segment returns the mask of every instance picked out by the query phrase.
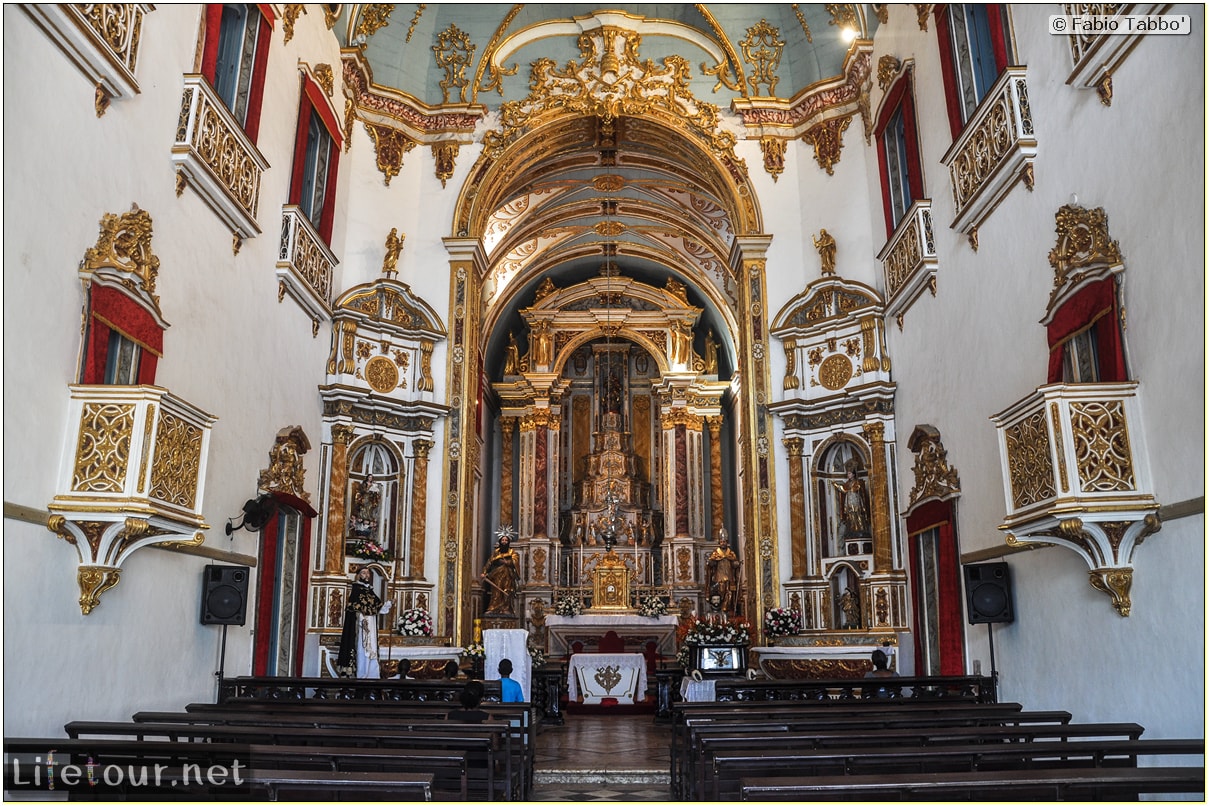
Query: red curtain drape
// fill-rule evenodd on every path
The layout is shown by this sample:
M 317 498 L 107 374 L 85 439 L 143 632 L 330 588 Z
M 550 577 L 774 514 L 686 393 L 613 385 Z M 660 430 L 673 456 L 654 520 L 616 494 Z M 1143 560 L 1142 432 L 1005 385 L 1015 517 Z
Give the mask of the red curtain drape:
M 951 501 L 934 501 L 921 505 L 906 518 L 910 545 L 914 549 L 921 533 L 934 528 L 938 531 L 936 566 L 938 629 L 937 639 L 939 650 L 941 675 L 964 675 L 964 638 L 962 593 L 959 572 L 959 557 L 954 525 L 955 519 Z M 912 550 L 911 555 L 913 600 L 920 603 L 919 579 L 923 570 L 917 566 L 918 551 Z M 923 657 L 920 639 L 923 627 L 917 615 L 914 627 L 916 659 Z
M 1047 377 L 1047 383 L 1062 382 L 1063 349 L 1066 342 L 1098 322 L 1102 323 L 1096 334 L 1100 381 L 1105 382 L 1118 382 L 1127 380 L 1123 348 L 1117 314 L 1118 308 L 1115 278 L 1109 277 L 1091 284 L 1078 291 L 1060 307 L 1047 327 L 1047 336 L 1050 349 Z
M 89 312 L 83 371 L 80 379 L 83 384 L 102 384 L 104 380 L 110 332 L 116 331 L 142 347 L 138 376 L 139 384 L 154 384 L 157 362 L 163 351 L 163 329 L 150 313 L 126 294 L 114 288 L 93 283 L 89 291 Z

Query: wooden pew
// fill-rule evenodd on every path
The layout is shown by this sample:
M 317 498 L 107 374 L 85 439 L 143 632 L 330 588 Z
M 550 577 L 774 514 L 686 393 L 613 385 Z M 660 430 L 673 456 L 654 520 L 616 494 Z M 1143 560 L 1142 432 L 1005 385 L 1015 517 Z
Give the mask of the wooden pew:
M 774 778 L 784 776 L 882 774 L 1020 769 L 1036 769 L 1048 767 L 1110 767 L 1137 766 L 1140 757 L 1185 756 L 1204 767 L 1204 739 L 1140 739 L 1135 740 L 1088 740 L 1024 742 L 966 745 L 935 745 L 923 747 L 876 747 L 805 750 L 766 747 L 750 750 L 715 752 L 708 780 L 708 797 L 715 801 L 736 799 L 740 793 L 739 782 L 744 777 Z
M 1140 795 L 1161 794 L 1204 793 L 1205 777 L 1203 767 L 1126 767 L 1062 768 L 886 775 L 838 776 L 819 776 L 784 778 L 742 778 L 740 785 L 741 800 L 767 801 L 853 800 L 866 801 L 901 800 L 1115 800 L 1137 799 Z

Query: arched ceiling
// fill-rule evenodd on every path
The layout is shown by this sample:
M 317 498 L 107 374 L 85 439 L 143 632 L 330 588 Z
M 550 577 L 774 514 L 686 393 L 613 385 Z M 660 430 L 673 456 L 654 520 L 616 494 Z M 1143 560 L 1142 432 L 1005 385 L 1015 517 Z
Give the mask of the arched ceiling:
M 860 5 L 750 4 L 621 4 L 602 8 L 585 4 L 459 4 L 344 5 L 334 31 L 367 63 L 375 92 L 403 99 L 417 108 L 460 110 L 485 117 L 488 130 L 503 130 L 499 153 L 482 157 L 471 178 L 476 217 L 466 234 L 480 235 L 489 259 L 481 295 L 486 370 L 495 377 L 510 331 L 525 350 L 528 332 L 518 311 L 532 304 L 538 283 L 547 278 L 563 289 L 599 274 L 607 257 L 623 275 L 662 289 L 671 277 L 687 285 L 690 303 L 703 309 L 698 336 L 711 329 L 723 340 L 720 364 L 733 368 L 734 289 L 727 262 L 740 223 L 758 226 L 758 211 L 737 208 L 745 167 L 718 155 L 743 134 L 740 124 L 717 117 L 735 102 L 792 104 L 815 85 L 842 77 L 850 47 L 840 31 L 846 24 L 866 36 L 878 21 Z M 662 100 L 664 115 L 613 116 L 614 109 L 580 105 L 578 114 L 567 114 L 567 97 L 538 88 L 537 72 L 575 86 L 587 64 L 596 65 L 592 88 L 582 90 L 591 101 L 628 82 L 672 81 L 681 102 Z M 598 58 L 609 49 L 621 56 L 622 67 L 613 86 Z M 615 48 L 599 34 L 609 27 L 638 33 Z M 760 49 L 778 54 L 775 69 L 760 76 Z M 461 71 L 451 71 L 438 55 L 453 53 Z M 637 96 L 632 88 L 616 91 L 616 99 Z M 510 130 L 514 118 L 532 117 Z M 594 52 L 584 39 L 596 36 Z

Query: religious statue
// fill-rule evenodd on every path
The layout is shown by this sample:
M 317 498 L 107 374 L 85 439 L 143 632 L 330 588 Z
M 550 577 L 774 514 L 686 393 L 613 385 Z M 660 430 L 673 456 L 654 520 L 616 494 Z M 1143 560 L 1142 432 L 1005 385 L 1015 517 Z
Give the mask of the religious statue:
M 704 375 L 718 375 L 718 342 L 715 341 L 712 329 L 708 333 L 705 340 Z
M 483 570 L 481 578 L 490 587 L 490 598 L 486 613 L 500 615 L 515 615 L 512 601 L 519 579 L 519 568 L 518 555 L 511 547 L 511 537 L 506 532 L 499 535 L 496 547 Z
M 258 487 L 265 490 L 286 492 L 305 500 L 309 499 L 309 494 L 304 489 L 304 478 L 305 470 L 301 456 L 309 450 L 310 444 L 300 426 L 284 428 L 278 432 L 274 445 L 270 451 L 269 466 L 266 470 L 262 471 L 258 480 Z
M 389 613 L 392 602 L 383 602 L 372 587 L 373 573 L 368 565 L 363 565 L 357 572 L 350 591 L 346 607 L 336 666 L 339 676 L 376 679 L 380 677 L 377 615 Z
M 542 281 L 537 288 L 535 292 L 535 302 L 540 300 L 549 295 L 557 290 L 551 278 L 547 276 Z
M 604 408 L 606 412 L 616 413 L 620 413 L 622 409 L 623 392 L 621 379 L 616 369 L 612 369 L 605 379 L 605 393 Z
M 354 483 L 348 533 L 351 539 L 377 541 L 381 493 L 374 481 L 374 477 L 371 473 L 361 483 Z
M 836 261 L 836 243 L 834 238 L 828 233 L 826 229 L 821 229 L 818 237 L 812 239 L 814 244 L 820 255 L 822 265 L 821 270 L 823 275 L 831 275 L 835 273 Z
M 540 366 L 549 366 L 553 361 L 553 340 L 550 331 L 550 322 L 546 320 L 539 320 L 533 324 L 532 332 L 531 353 L 533 357 L 532 364 L 534 369 Z
M 519 374 L 520 368 L 519 350 L 514 333 L 509 332 L 508 343 L 505 350 L 505 358 L 503 374 L 506 376 Z
M 863 481 L 856 476 L 855 468 L 850 465 L 847 469 L 847 476 L 844 482 L 832 482 L 833 486 L 841 492 L 842 508 L 840 538 L 869 535 L 869 512 L 866 492 Z
M 671 361 L 673 365 L 683 365 L 688 363 L 692 352 L 692 335 L 690 326 L 682 321 L 673 321 L 672 326 L 672 342 Z
M 728 614 L 734 613 L 739 566 L 738 558 L 730 546 L 727 531 L 723 528 L 719 532 L 717 545 L 706 561 L 706 573 L 707 591 L 711 598 L 711 604 L 714 604 L 714 596 L 719 597 L 715 609 Z
M 671 294 L 683 302 L 688 305 L 687 289 L 684 283 L 680 282 L 673 277 L 669 277 L 665 288 Z
M 402 250 L 406 235 L 399 236 L 396 228 L 392 228 L 386 239 L 386 251 L 382 271 L 387 277 L 393 278 L 397 271 L 396 267 L 399 255 Z
M 845 589 L 839 600 L 840 606 L 844 616 L 844 627 L 847 629 L 860 629 L 860 605 L 859 600 L 850 587 Z
M 547 645 L 546 603 L 543 599 L 534 599 L 531 605 L 531 613 L 530 620 L 533 630 L 533 641 L 539 648 L 543 648 Z

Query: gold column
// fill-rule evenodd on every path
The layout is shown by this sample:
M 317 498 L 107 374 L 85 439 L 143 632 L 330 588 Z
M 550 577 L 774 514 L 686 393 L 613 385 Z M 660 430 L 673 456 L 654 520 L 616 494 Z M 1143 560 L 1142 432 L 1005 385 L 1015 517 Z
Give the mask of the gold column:
M 742 368 L 740 399 L 741 410 L 740 469 L 744 507 L 743 561 L 747 564 L 746 613 L 758 614 L 778 603 L 779 574 L 777 565 L 776 482 L 771 446 L 774 427 L 768 404 L 773 398 L 770 378 L 765 270 L 767 250 L 772 236 L 754 234 L 735 237 L 729 261 L 735 274 L 738 295 L 737 316 L 739 325 L 738 366 Z M 758 631 L 761 627 L 759 619 L 754 618 Z
M 888 473 L 885 464 L 884 433 L 884 422 L 869 422 L 862 427 L 870 445 L 871 455 L 869 474 L 869 487 L 871 499 L 871 531 L 873 539 L 873 569 L 874 573 L 891 571 L 892 556 L 891 545 L 888 494 Z
M 334 425 L 332 429 L 333 449 L 329 485 L 325 548 L 323 571 L 328 574 L 344 574 L 344 525 L 346 521 L 346 494 L 348 478 L 348 445 L 354 435 L 354 428 L 350 425 Z
M 706 418 L 710 439 L 710 454 L 709 458 L 711 494 L 711 534 L 716 536 L 722 528 L 724 523 L 720 436 L 722 421 L 722 416 L 711 416 Z
M 500 518 L 501 524 L 515 525 L 515 514 L 513 510 L 513 479 L 514 465 L 513 440 L 516 423 L 515 419 L 510 417 L 501 417 L 500 421 L 501 431 L 501 473 L 500 496 Z
M 798 437 L 784 438 L 783 443 L 787 449 L 789 466 L 791 535 L 791 556 L 792 578 L 797 581 L 806 578 L 806 501 L 802 461 L 804 441 Z
M 409 578 L 423 579 L 425 554 L 428 459 L 429 452 L 434 443 L 427 440 L 416 440 L 413 444 L 415 455 L 412 492 L 410 534 L 410 550 Z

